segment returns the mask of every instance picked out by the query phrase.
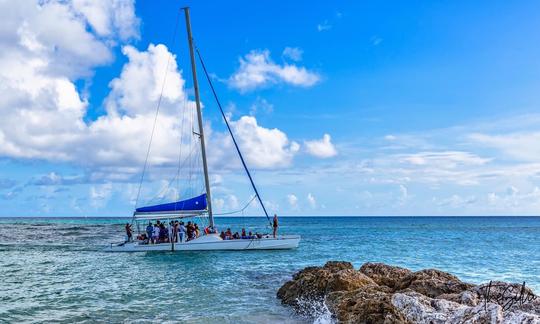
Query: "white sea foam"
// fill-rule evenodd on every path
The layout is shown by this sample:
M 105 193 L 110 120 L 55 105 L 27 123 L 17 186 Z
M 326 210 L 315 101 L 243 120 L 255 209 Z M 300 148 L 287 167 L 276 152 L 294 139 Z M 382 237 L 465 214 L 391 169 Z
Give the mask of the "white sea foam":
M 313 319 L 313 324 L 331 324 L 336 323 L 324 300 L 302 299 L 298 299 L 297 303 L 299 311 L 303 316 L 309 319 Z
M 323 301 L 322 305 L 322 309 L 321 307 L 320 313 L 315 319 L 313 323 L 314 324 L 331 324 L 335 323 L 335 321 L 326 304 Z

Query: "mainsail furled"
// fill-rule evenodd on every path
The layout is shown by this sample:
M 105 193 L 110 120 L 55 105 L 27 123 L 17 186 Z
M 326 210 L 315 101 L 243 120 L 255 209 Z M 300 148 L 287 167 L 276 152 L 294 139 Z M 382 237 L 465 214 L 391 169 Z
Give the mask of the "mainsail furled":
M 137 218 L 148 218 L 148 216 L 155 218 L 156 215 L 183 215 L 188 216 L 199 215 L 207 212 L 207 205 L 206 192 L 204 194 L 191 198 L 174 202 L 142 207 L 136 209 L 134 215 Z

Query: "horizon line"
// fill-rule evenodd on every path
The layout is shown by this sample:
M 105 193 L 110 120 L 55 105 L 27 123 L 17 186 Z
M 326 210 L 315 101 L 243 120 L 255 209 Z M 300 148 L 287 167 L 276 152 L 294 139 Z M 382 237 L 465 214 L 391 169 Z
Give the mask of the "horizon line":
M 436 218 L 449 217 L 461 217 L 465 218 L 474 217 L 540 217 L 540 215 L 278 215 L 279 218 L 291 218 L 314 217 L 344 218 L 348 217 L 353 218 L 383 218 L 390 217 L 413 218 L 423 218 L 432 217 Z M 132 218 L 132 216 L 104 215 L 71 216 L 10 216 L 0 215 L 0 218 Z M 214 218 L 244 218 L 248 217 L 253 218 L 265 218 L 264 215 L 248 215 L 244 216 L 214 216 Z

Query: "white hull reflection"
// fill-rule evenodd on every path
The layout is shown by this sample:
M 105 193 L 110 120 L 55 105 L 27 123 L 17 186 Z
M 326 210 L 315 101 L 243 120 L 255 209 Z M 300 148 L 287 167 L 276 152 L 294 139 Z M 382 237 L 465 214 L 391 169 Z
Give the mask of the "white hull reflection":
M 300 239 L 299 235 L 283 235 L 275 238 L 271 237 L 265 237 L 258 239 L 246 239 L 222 240 L 217 233 L 216 234 L 205 235 L 187 242 L 179 243 L 142 244 L 142 242 L 130 242 L 119 244 L 112 244 L 103 251 L 108 252 L 140 252 L 163 251 L 200 251 L 223 250 L 270 250 L 293 249 L 298 247 Z

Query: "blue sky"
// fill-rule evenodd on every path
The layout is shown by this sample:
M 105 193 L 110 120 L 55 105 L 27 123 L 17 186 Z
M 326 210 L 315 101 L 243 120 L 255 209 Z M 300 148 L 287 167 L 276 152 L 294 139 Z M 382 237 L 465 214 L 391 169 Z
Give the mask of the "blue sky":
M 379 1 L 287 2 L 235 1 L 231 2 L 123 1 L 25 1 L 0 3 L 5 23 L 0 32 L 0 112 L 0 216 L 42 216 L 131 215 L 163 77 L 166 85 L 149 172 L 139 204 L 152 197 L 176 174 L 173 167 L 177 149 L 190 147 L 179 134 L 188 131 L 190 120 L 183 113 L 191 107 L 193 95 L 183 15 L 179 19 L 176 38 L 172 39 L 180 5 L 191 6 L 193 33 L 269 210 L 285 215 L 538 215 L 540 208 L 540 90 L 539 4 L 531 0 L 517 3 L 455 1 L 384 3 Z M 240 209 L 252 195 L 209 89 L 199 68 L 199 72 L 216 212 Z M 186 182 L 169 189 L 159 199 L 189 194 Z M 248 207 L 245 214 L 261 214 L 256 205 Z

